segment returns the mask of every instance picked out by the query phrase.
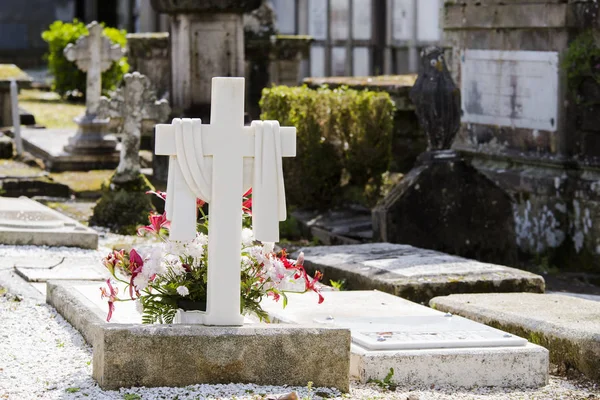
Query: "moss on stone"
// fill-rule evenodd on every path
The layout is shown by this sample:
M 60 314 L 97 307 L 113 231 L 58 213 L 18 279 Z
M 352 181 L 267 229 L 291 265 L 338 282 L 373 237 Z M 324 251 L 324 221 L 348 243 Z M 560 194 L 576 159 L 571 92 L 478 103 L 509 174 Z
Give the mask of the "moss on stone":
M 22 70 L 13 64 L 0 64 L 0 80 L 14 79 L 19 80 L 30 80 L 31 78 Z
M 102 196 L 98 201 L 94 207 L 93 214 L 89 221 L 90 226 L 99 226 L 108 228 L 115 233 L 132 235 L 136 233 L 136 229 L 141 225 L 147 224 L 149 212 L 155 210 L 152 201 L 151 196 L 144 194 L 149 190 L 154 190 L 154 188 L 144 175 L 140 174 L 137 180 L 125 183 L 115 183 L 111 177 L 110 184 L 104 186 Z

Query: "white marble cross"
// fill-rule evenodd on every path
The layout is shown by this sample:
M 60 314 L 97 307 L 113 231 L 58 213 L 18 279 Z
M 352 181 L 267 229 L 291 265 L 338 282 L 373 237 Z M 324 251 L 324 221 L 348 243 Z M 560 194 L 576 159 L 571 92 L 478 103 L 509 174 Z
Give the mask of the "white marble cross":
M 139 155 L 142 126 L 143 121 L 158 122 L 165 122 L 170 114 L 170 108 L 166 100 L 157 100 L 155 91 L 148 77 L 137 72 L 124 75 L 124 84 L 114 94 L 110 100 L 102 96 L 97 112 L 99 117 L 117 120 L 118 132 L 123 134 L 119 165 L 113 179 L 117 182 L 124 182 L 136 180 L 140 173 L 140 164 Z
M 207 304 L 207 311 L 203 319 L 204 325 L 243 325 L 243 317 L 240 312 L 241 238 L 242 225 L 241 198 L 244 191 L 252 185 L 253 191 L 253 222 L 256 239 L 267 242 L 279 240 L 278 222 L 285 219 L 285 198 L 281 165 L 281 157 L 294 157 L 296 152 L 296 127 L 280 127 L 276 121 L 254 121 L 251 126 L 244 126 L 244 78 L 212 78 L 211 125 L 202 125 L 199 120 L 174 120 L 172 125 L 156 125 L 156 154 L 170 156 L 166 211 L 171 224 L 170 236 L 172 240 L 192 240 L 196 234 L 196 196 L 209 202 L 209 216 Z
M 75 44 L 69 44 L 64 50 L 65 57 L 70 61 L 75 62 L 78 68 L 87 73 L 86 98 L 86 114 L 92 115 L 96 114 L 101 94 L 101 74 L 109 68 L 113 62 L 118 60 L 124 55 L 124 50 L 118 45 L 112 45 L 112 43 L 107 37 L 103 36 L 103 29 L 101 25 L 94 21 L 87 26 L 89 34 L 78 39 Z

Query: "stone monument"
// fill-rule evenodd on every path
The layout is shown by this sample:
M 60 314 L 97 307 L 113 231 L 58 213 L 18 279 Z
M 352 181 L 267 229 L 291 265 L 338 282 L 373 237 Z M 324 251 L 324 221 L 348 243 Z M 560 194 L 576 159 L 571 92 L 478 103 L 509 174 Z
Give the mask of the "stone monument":
M 421 55 L 422 70 L 411 92 L 416 113 L 428 139 L 428 150 L 420 155 L 415 166 L 372 211 L 374 240 L 407 244 L 424 248 L 437 250 L 474 259 L 511 265 L 517 261 L 517 249 L 514 240 L 514 226 L 510 196 L 489 179 L 474 168 L 458 153 L 449 149 L 460 126 L 460 93 L 454 84 L 446 65 L 442 50 L 433 46 L 424 50 Z
M 110 118 L 111 121 L 116 120 L 119 131 L 122 135 L 122 148 L 120 154 L 120 161 L 112 181 L 122 183 L 137 179 L 140 173 L 140 165 L 139 154 L 142 128 L 144 123 L 152 125 L 166 121 L 170 112 L 170 108 L 166 99 L 158 100 L 155 92 L 148 77 L 137 72 L 124 75 L 124 85 L 116 91 L 110 100 L 105 97 L 100 98 L 97 114 L 100 118 Z
M 124 75 L 124 85 L 117 90 L 110 100 L 104 97 L 100 99 L 97 113 L 97 117 L 111 119 L 111 125 L 116 126 L 122 135 L 120 161 L 116 171 L 95 207 L 89 224 L 107 227 L 119 232 L 127 234 L 133 234 L 137 226 L 145 223 L 148 211 L 153 208 L 151 198 L 144 193 L 154 189 L 143 174 L 141 174 L 139 153 L 142 127 L 144 124 L 153 126 L 158 122 L 164 122 L 169 116 L 170 108 L 166 100 L 156 100 L 156 94 L 149 79 L 138 72 Z
M 496 182 L 513 197 L 513 217 L 516 230 L 514 239 L 525 262 L 546 259 L 549 266 L 600 271 L 600 225 L 593 216 L 599 213 L 600 194 L 598 190 L 600 150 L 599 132 L 600 90 L 597 65 L 599 3 L 593 0 L 562 2 L 551 0 L 486 0 L 484 1 L 445 2 L 444 33 L 446 45 L 452 48 L 452 72 L 462 91 L 463 123 L 453 147 L 472 159 L 472 165 Z
M 261 0 L 224 0 L 220 1 L 206 0 L 151 0 L 152 6 L 157 12 L 170 14 L 170 33 L 172 66 L 171 105 L 174 115 L 199 117 L 207 119 L 210 113 L 211 87 L 211 76 L 244 76 L 244 42 L 243 13 L 254 10 L 261 5 Z
M 242 216 L 239 211 L 242 194 L 251 186 L 253 190 L 253 228 L 256 239 L 265 242 L 277 242 L 279 238 L 279 222 L 286 219 L 285 195 L 281 157 L 295 156 L 296 146 L 296 127 L 280 127 L 278 121 L 254 121 L 251 126 L 244 126 L 244 78 L 212 78 L 211 125 L 203 125 L 199 119 L 175 119 L 171 125 L 158 125 L 156 135 L 156 154 L 170 156 L 169 174 L 165 210 L 171 223 L 170 238 L 177 241 L 190 241 L 196 237 L 197 197 L 209 203 L 210 226 L 208 252 L 207 311 L 202 317 L 200 322 L 206 325 L 243 325 L 243 317 L 240 312 L 240 247 L 242 228 Z
M 64 51 L 65 57 L 70 61 L 75 62 L 78 68 L 85 72 L 87 77 L 86 92 L 86 109 L 85 114 L 74 119 L 78 126 L 78 130 L 75 136 L 69 139 L 69 143 L 65 148 L 66 152 L 78 154 L 95 155 L 115 152 L 116 141 L 104 137 L 107 132 L 108 120 L 99 118 L 97 114 L 101 93 L 101 74 L 109 68 L 113 62 L 119 60 L 123 55 L 123 49 L 117 45 L 112 45 L 109 39 L 103 36 L 101 24 L 93 22 L 87 26 L 89 34 L 79 38 L 75 44 L 69 44 Z

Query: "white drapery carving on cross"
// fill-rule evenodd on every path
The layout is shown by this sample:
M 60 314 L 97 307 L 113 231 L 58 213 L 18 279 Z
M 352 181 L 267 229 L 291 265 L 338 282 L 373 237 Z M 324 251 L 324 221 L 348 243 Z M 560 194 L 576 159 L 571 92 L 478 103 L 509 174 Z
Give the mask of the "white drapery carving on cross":
M 203 322 L 207 325 L 240 325 L 244 322 L 240 310 L 241 218 L 241 194 L 251 186 L 253 190 L 253 226 L 257 240 L 275 242 L 279 240 L 278 223 L 286 218 L 285 197 L 281 157 L 294 157 L 296 150 L 296 129 L 292 127 L 279 127 L 278 121 L 255 121 L 249 126 L 244 126 L 244 78 L 212 78 L 211 124 L 203 126 L 199 120 L 174 120 L 172 125 L 156 125 L 156 154 L 170 156 L 166 211 L 171 224 L 170 236 L 172 240 L 188 241 L 196 237 L 196 197 L 209 202 L 210 221 L 208 254 L 207 311 Z

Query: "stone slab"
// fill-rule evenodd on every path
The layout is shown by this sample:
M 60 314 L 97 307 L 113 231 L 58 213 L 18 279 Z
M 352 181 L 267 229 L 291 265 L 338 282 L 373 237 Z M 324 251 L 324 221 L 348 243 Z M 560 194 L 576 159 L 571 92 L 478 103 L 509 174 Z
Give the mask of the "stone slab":
M 115 151 L 107 154 L 75 154 L 66 152 L 63 148 L 69 144 L 69 138 L 74 137 L 76 133 L 75 129 L 21 129 L 21 135 L 25 150 L 38 157 L 44 160 L 47 169 L 54 171 L 81 170 L 100 169 L 115 169 L 119 162 L 119 157 L 120 145 L 118 144 Z M 107 139 L 113 135 L 106 135 Z
M 436 251 L 417 248 L 411 246 L 386 243 L 373 243 L 354 245 L 309 247 L 301 249 L 305 255 L 305 265 L 309 271 L 320 270 L 325 274 L 325 284 L 331 280 L 345 280 L 346 287 L 352 290 L 375 289 L 390 293 L 412 301 L 426 303 L 433 297 L 457 293 L 498 292 L 544 292 L 545 285 L 543 277 L 524 271 L 499 265 L 484 263 L 442 253 Z
M 350 333 L 346 329 L 311 326 L 294 326 L 278 324 L 246 324 L 241 327 L 211 327 L 199 325 L 145 325 L 133 323 L 104 323 L 105 312 L 87 297 L 81 295 L 81 291 L 100 294 L 96 285 L 87 283 L 88 289 L 82 288 L 83 282 L 52 281 L 47 284 L 47 302 L 78 330 L 93 348 L 93 376 L 104 390 L 135 386 L 159 387 L 164 386 L 181 386 L 204 383 L 254 383 L 264 385 L 305 385 L 311 380 L 315 386 L 333 387 L 345 392 L 349 392 Z
M 286 308 L 270 299 L 263 301 L 262 305 L 274 321 L 293 324 L 315 324 L 348 328 L 352 333 L 352 340 L 350 369 L 352 377 L 364 383 L 372 379 L 384 380 L 390 369 L 394 369 L 393 382 L 405 385 L 448 385 L 470 388 L 478 386 L 491 386 L 508 388 L 521 387 L 537 387 L 545 385 L 548 379 L 548 350 L 517 337 L 505 338 L 508 345 L 474 344 L 470 347 L 447 342 L 436 349 L 428 345 L 410 349 L 388 350 L 370 350 L 362 346 L 357 339 L 357 334 L 366 331 L 376 332 L 382 329 L 432 335 L 442 334 L 444 329 L 432 330 L 431 319 L 457 319 L 464 324 L 470 324 L 468 330 L 481 332 L 486 330 L 483 325 L 455 316 L 447 316 L 443 313 L 389 294 L 377 291 L 342 291 L 338 292 L 324 292 L 325 301 L 317 307 L 315 297 L 311 295 L 288 293 L 289 302 Z
M 0 197 L 0 243 L 11 245 L 37 245 L 79 247 L 89 249 L 96 249 L 98 245 L 98 236 L 97 232 L 64 215 L 41 204 L 25 197 L 15 198 Z
M 466 294 L 435 298 L 431 300 L 431 306 L 439 310 L 451 312 L 524 337 L 549 349 L 551 361 L 556 364 L 575 368 L 591 378 L 600 381 L 600 303 L 575 297 L 550 294 L 516 293 L 495 293 L 491 294 Z

